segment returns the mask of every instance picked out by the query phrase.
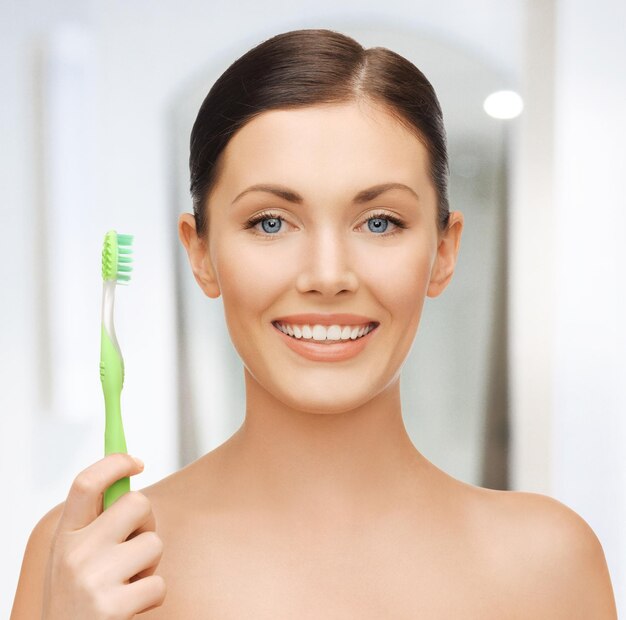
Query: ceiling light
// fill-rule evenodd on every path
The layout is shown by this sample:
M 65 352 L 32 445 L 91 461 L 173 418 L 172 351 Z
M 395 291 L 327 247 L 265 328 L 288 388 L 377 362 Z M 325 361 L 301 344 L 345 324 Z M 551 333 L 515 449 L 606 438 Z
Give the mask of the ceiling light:
M 508 90 L 503 90 L 492 93 L 484 100 L 483 107 L 486 113 L 493 118 L 504 119 L 509 119 L 517 117 L 523 111 L 523 101 L 519 94 L 514 91 Z

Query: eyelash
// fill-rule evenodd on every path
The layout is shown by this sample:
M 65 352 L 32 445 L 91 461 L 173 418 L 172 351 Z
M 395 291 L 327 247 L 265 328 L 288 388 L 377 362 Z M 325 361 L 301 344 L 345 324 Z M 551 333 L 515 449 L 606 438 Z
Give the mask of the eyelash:
M 384 212 L 377 212 L 367 218 L 364 223 L 368 222 L 371 219 L 386 219 L 392 222 L 397 228 L 393 232 L 378 234 L 375 236 L 384 237 L 393 236 L 402 230 L 407 228 L 406 224 L 398 218 Z M 284 222 L 284 218 L 277 213 L 265 211 L 249 219 L 244 226 L 244 229 L 251 229 L 258 223 L 266 219 L 278 219 Z M 277 234 L 261 233 L 255 232 L 259 235 L 265 237 L 274 237 L 278 236 Z

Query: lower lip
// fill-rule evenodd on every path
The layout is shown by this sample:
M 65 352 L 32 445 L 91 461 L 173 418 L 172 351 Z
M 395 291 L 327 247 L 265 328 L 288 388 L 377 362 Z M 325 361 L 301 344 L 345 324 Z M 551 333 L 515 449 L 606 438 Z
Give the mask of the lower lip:
M 378 325 L 363 337 L 353 340 L 343 341 L 339 343 L 327 344 L 322 344 L 311 341 L 304 341 L 287 335 L 279 329 L 272 322 L 272 326 L 288 347 L 305 358 L 315 361 L 342 361 L 355 356 L 361 352 L 367 345 L 378 329 Z

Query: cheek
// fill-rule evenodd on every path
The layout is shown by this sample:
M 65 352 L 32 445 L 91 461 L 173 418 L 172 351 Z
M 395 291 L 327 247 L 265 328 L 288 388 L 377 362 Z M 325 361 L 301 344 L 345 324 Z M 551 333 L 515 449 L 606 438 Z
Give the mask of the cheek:
M 218 249 L 216 264 L 224 306 L 227 311 L 227 316 L 237 317 L 262 311 L 270 305 L 275 296 L 277 284 L 284 275 L 281 270 L 277 268 L 276 254 L 258 244 L 242 243 L 238 244 L 232 240 L 225 239 Z
M 430 278 L 431 262 L 430 248 L 416 241 L 417 243 L 403 244 L 393 248 L 386 249 L 384 254 L 379 253 L 364 259 L 367 263 L 365 271 L 361 274 L 370 285 L 381 301 L 396 313 L 415 313 L 417 304 L 421 305 L 426 294 Z

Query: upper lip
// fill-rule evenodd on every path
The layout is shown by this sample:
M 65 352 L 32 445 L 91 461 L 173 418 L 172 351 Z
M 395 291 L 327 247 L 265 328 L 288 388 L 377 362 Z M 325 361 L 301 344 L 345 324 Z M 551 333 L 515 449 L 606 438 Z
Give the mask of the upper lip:
M 379 323 L 374 319 L 361 315 L 346 313 L 334 313 L 328 314 L 310 313 L 289 315 L 276 318 L 272 322 L 279 322 L 291 324 L 328 325 L 363 325 L 371 323 Z

